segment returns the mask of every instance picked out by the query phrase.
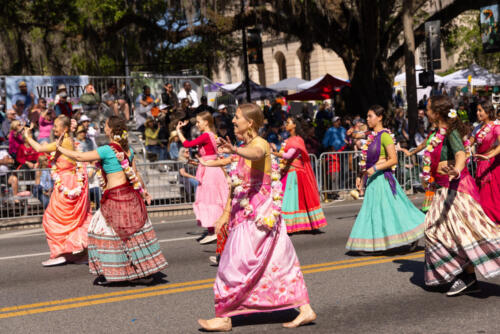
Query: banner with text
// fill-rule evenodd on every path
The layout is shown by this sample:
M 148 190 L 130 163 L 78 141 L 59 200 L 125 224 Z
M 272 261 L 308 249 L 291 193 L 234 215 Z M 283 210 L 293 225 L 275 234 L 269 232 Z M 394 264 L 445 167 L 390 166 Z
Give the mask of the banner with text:
M 73 104 L 78 104 L 80 95 L 82 95 L 85 87 L 89 82 L 89 76 L 7 76 L 5 84 L 6 86 L 6 95 L 7 109 L 11 109 L 12 105 L 17 102 L 13 100 L 15 95 L 20 93 L 19 83 L 24 81 L 27 86 L 28 94 L 33 94 L 36 102 L 40 96 L 41 97 L 46 98 L 50 104 L 55 97 L 57 89 L 59 85 L 65 85 L 68 96 L 68 100 Z

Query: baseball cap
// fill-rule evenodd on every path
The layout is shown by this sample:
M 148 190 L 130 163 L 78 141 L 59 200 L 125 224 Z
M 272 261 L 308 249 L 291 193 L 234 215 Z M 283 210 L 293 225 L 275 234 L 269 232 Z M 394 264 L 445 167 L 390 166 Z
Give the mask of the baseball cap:
M 91 120 L 88 116 L 84 115 L 82 116 L 81 116 L 78 123 L 82 123 L 86 121 L 89 121 L 90 123 Z
M 332 120 L 334 122 L 338 121 L 339 119 L 340 121 L 340 117 L 338 116 L 334 116 Z
M 18 85 L 19 87 L 23 86 L 27 86 L 27 85 L 25 81 L 21 81 L 21 83 L 20 81 Z
M 226 108 L 226 105 L 224 104 L 222 104 L 218 106 L 218 110 L 221 110 Z

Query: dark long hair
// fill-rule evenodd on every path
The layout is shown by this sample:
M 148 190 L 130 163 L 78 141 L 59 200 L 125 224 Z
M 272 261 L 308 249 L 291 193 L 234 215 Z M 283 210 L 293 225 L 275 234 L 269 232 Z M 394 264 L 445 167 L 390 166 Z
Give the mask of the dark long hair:
M 291 116 L 287 118 L 291 120 L 292 120 L 296 127 L 295 129 L 296 135 L 302 137 L 305 141 L 305 133 L 303 129 L 303 125 L 302 120 L 295 116 Z
M 430 96 L 431 109 L 442 121 L 446 122 L 448 126 L 447 131 L 447 137 L 456 129 L 459 133 L 461 138 L 463 138 L 469 134 L 469 131 L 458 115 L 452 119 L 448 115 L 453 106 L 451 99 L 447 96 Z
M 116 140 L 120 145 L 125 152 L 128 152 L 129 150 L 128 136 L 123 136 L 124 132 L 128 131 L 127 130 L 127 127 L 124 119 L 121 117 L 113 115 L 108 118 L 108 126 L 111 130 L 111 136 L 114 141 L 114 136 L 118 136 L 121 138 L 118 140 Z
M 477 104 L 480 105 L 482 107 L 488 116 L 489 121 L 493 121 L 496 120 L 496 111 L 490 99 L 486 99 L 486 100 L 481 101 Z
M 387 125 L 387 118 L 385 110 L 382 106 L 376 104 L 369 107 L 368 111 L 371 110 L 375 113 L 375 115 L 379 117 L 382 116 L 382 123 L 383 127 L 386 127 Z

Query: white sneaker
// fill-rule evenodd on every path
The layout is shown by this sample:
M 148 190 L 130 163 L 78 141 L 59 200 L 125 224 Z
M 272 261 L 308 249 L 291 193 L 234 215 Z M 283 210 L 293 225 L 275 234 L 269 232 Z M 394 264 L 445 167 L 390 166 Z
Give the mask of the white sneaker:
M 60 265 L 66 263 L 66 258 L 63 256 L 61 256 L 56 258 L 47 260 L 42 262 L 42 266 L 47 267 L 55 266 Z
M 215 234 L 210 234 L 212 235 L 208 235 L 199 242 L 201 244 L 208 244 L 213 242 L 217 240 L 217 235 Z
M 210 256 L 209 259 L 210 263 L 214 265 L 218 265 L 217 257 L 215 256 Z

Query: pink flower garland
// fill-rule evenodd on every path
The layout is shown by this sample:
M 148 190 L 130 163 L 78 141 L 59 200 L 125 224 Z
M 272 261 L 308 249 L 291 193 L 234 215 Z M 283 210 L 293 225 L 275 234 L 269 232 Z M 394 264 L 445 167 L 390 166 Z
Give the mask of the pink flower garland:
M 420 175 L 422 179 L 426 184 L 430 184 L 431 174 L 431 154 L 434 150 L 444 139 L 446 135 L 447 129 L 445 128 L 440 128 L 436 135 L 431 139 L 430 143 L 426 148 L 423 155 L 423 166 L 421 175 Z
M 500 123 L 497 119 L 496 121 L 489 123 L 483 126 L 479 132 L 475 135 L 476 142 L 478 146 L 481 145 L 484 139 L 492 129 L 494 125 L 499 125 Z
M 370 145 L 373 141 L 375 138 L 377 134 L 375 131 L 371 131 L 369 134 L 367 139 L 360 149 L 362 149 L 361 154 L 361 160 L 359 163 L 360 168 L 362 172 L 365 172 L 366 170 L 367 152 Z M 389 130 L 388 129 L 384 129 L 381 131 L 385 130 L 393 139 L 395 145 L 396 144 L 395 137 L 393 133 Z M 396 165 L 392 167 L 392 170 L 394 170 L 398 167 Z

